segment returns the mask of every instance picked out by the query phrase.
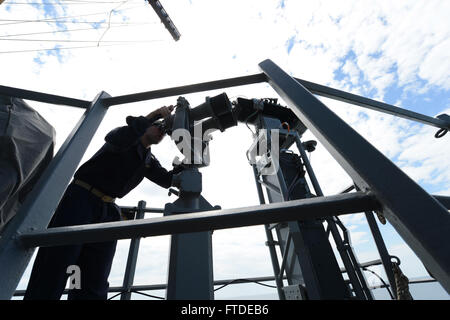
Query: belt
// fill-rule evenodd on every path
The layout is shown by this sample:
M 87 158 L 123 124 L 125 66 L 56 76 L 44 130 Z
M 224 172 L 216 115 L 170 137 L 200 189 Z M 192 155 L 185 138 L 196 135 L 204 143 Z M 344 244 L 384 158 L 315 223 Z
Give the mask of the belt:
M 83 181 L 77 179 L 73 181 L 73 183 L 80 186 L 84 188 L 101 199 L 102 201 L 110 203 L 114 203 L 115 202 L 115 198 L 112 197 L 105 194 L 99 190 L 93 187 L 87 183 Z

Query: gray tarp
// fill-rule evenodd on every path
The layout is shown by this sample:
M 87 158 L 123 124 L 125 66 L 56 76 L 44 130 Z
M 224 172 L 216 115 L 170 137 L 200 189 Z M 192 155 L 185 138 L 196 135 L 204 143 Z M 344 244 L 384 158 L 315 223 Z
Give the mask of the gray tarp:
M 53 157 L 53 151 L 55 140 L 55 130 L 46 120 L 21 99 L 0 96 L 0 233 L 4 226 L 17 212 L 26 197 L 39 177 Z

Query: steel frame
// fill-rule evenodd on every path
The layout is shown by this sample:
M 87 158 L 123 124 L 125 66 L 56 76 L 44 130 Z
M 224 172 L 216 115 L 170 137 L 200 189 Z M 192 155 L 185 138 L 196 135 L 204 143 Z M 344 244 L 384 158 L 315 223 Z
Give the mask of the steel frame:
M 290 77 L 269 59 L 259 64 L 264 73 L 115 97 L 102 92 L 91 102 L 5 86 L 0 86 L 0 95 L 56 104 L 85 108 L 85 112 L 42 176 L 16 216 L 5 228 L 0 239 L 0 299 L 11 299 L 36 246 L 53 245 L 191 232 L 273 223 L 279 221 L 325 218 L 331 211 L 335 215 L 380 210 L 444 288 L 450 293 L 450 251 L 445 240 L 450 231 L 449 214 L 443 205 L 427 193 L 316 98 L 312 93 L 381 111 L 444 129 L 450 129 L 450 121 L 428 117 L 369 99 Z M 362 191 L 353 193 L 244 208 L 210 211 L 158 218 L 93 225 L 45 229 L 62 195 L 94 134 L 110 106 L 209 90 L 260 83 L 267 81 L 289 105 L 297 116 L 316 136 L 353 179 L 355 183 Z M 448 197 L 441 197 L 442 201 L 448 206 Z M 379 173 L 383 173 L 390 179 L 383 179 Z M 358 146 L 358 153 L 353 146 Z
M 134 285 L 129 289 L 122 287 L 109 287 L 109 293 L 119 293 L 121 294 L 128 291 L 132 293 L 135 292 L 145 291 L 160 290 L 167 290 L 167 284 L 154 284 L 152 285 Z M 256 282 L 264 282 L 275 281 L 275 278 L 272 276 L 267 276 L 265 277 L 259 277 L 243 279 L 234 279 L 218 280 L 214 281 L 214 286 L 223 285 L 229 285 L 242 284 Z M 423 277 L 425 278 L 411 279 L 408 284 L 416 284 L 436 282 L 436 280 L 430 277 Z M 16 297 L 20 297 L 25 294 L 25 290 L 16 290 L 13 296 Z M 389 285 L 381 284 L 382 285 L 371 286 L 370 289 L 376 289 L 389 287 Z M 66 289 L 63 294 L 67 294 L 70 290 Z M 112 297 L 108 298 L 111 299 Z
M 304 291 L 308 299 L 351 299 L 351 293 L 342 276 L 336 259 L 327 235 L 323 229 L 322 221 L 291 221 L 275 225 L 276 233 L 282 256 L 282 263 L 279 271 L 274 269 L 275 276 L 281 278 L 285 271 L 289 287 L 283 287 L 283 292 L 300 290 Z M 265 158 L 263 163 L 270 162 L 271 166 L 278 167 L 277 174 L 271 175 L 262 175 L 256 170 L 255 177 L 259 187 L 264 184 L 270 202 L 284 202 L 290 200 L 287 184 L 297 173 L 281 167 L 281 161 L 276 161 L 276 150 L 271 150 L 271 155 Z M 350 261 L 350 257 L 353 253 L 349 244 L 345 245 L 338 231 L 333 217 L 326 217 L 327 224 L 333 228 L 333 236 L 345 265 L 357 298 L 362 299 L 371 298 L 370 294 L 364 295 L 363 290 L 358 278 L 353 276 L 356 272 Z M 258 146 L 272 141 L 271 130 L 281 127 L 280 119 L 260 115 L 255 122 L 258 134 L 253 143 L 249 152 Z M 285 141 L 296 142 L 301 155 L 300 157 L 312 180 L 317 181 L 301 144 L 299 136 L 296 132 L 289 132 L 285 130 L 279 130 L 279 136 Z M 310 188 L 305 186 L 305 190 L 299 196 L 307 199 Z M 291 146 L 285 142 L 278 152 L 281 156 L 281 149 L 286 149 Z M 265 167 L 258 162 L 255 167 L 260 168 Z M 318 196 L 323 196 L 321 192 L 316 192 Z M 272 238 L 269 233 L 268 240 Z M 262 176 L 262 182 L 258 177 Z
M 283 99 L 305 125 L 311 131 L 349 175 L 360 189 L 373 192 L 382 205 L 382 213 L 445 289 L 450 293 L 450 250 L 443 244 L 443 237 L 447 237 L 450 232 L 450 216 L 445 207 L 426 192 L 388 159 L 315 97 L 308 90 L 282 70 L 270 60 L 266 60 L 258 65 L 268 77 L 268 82 Z

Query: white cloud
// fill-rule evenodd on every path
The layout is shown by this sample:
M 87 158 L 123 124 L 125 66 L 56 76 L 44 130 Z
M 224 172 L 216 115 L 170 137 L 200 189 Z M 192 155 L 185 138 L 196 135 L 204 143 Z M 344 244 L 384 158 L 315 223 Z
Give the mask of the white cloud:
M 39 53 L 2 54 L 0 61 L 0 82 L 5 85 L 91 100 L 103 89 L 113 96 L 260 72 L 256 64 L 269 57 L 294 76 L 361 94 L 372 92 L 377 99 L 382 99 L 389 88 L 395 84 L 405 92 L 416 94 L 419 88 L 423 94 L 433 87 L 444 90 L 450 89 L 450 79 L 448 75 L 450 26 L 447 14 L 450 10 L 449 1 L 420 1 L 414 2 L 382 1 L 372 2 L 350 1 L 285 1 L 285 9 L 272 1 L 235 1 L 217 2 L 205 1 L 167 1 L 163 3 L 181 33 L 180 42 L 173 41 L 148 4 L 131 1 L 122 7 L 133 8 L 113 17 L 112 22 L 120 22 L 125 14 L 129 22 L 146 22 L 154 24 L 111 28 L 103 38 L 105 46 L 109 40 L 163 40 L 144 44 L 61 51 L 59 56 Z M 450 167 L 445 145 L 447 137 L 437 140 L 432 137 L 436 129 L 414 125 L 408 121 L 321 98 L 328 106 L 389 158 L 397 160 L 400 167 L 414 179 L 445 195 L 450 189 Z M 205 198 L 212 204 L 226 208 L 256 205 L 258 201 L 251 168 L 247 163 L 245 152 L 252 142 L 250 134 L 243 125 L 215 135 L 211 144 L 211 167 L 202 169 Z M 270 275 L 271 269 L 263 232 L 255 227 L 214 232 L 215 270 L 218 276 Z M 153 237 L 142 241 L 137 280 L 139 284 L 161 283 L 166 280 L 168 237 Z M 124 124 L 125 116 L 144 114 L 164 104 L 174 104 L 176 97 L 111 107 L 82 160 L 86 160 L 102 145 L 104 135 L 113 128 Z M 341 191 L 353 182 L 320 144 L 310 158 L 325 195 Z M 29 102 L 57 128 L 57 147 L 61 145 L 81 115 L 82 110 Z M 118 202 L 122 205 L 134 206 L 143 198 L 150 207 L 160 207 L 176 199 L 167 197 L 167 191 L 145 181 L 140 187 Z M 269 85 L 261 84 L 195 94 L 185 95 L 193 106 L 203 102 L 205 97 L 226 91 L 229 97 L 243 95 L 247 97 L 277 97 Z M 107 20 L 110 6 L 92 4 L 88 6 L 67 6 L 64 15 L 70 16 L 98 12 L 102 15 L 79 17 L 80 21 Z M 59 30 L 52 23 L 27 23 L 0 26 L 0 35 Z M 7 11 L 0 5 L 0 19 L 45 19 L 44 13 L 29 6 L 13 7 Z M 40 39 L 98 40 L 105 29 L 36 35 Z M 342 218 L 350 229 L 355 246 L 367 244 L 367 234 L 362 227 L 365 222 L 362 215 L 352 215 Z M 52 43 L 41 44 L 1 40 L 0 52 L 53 47 Z M 169 168 L 176 150 L 169 138 L 153 149 L 164 165 Z M 120 283 L 127 249 L 126 242 L 120 242 L 112 277 L 114 283 Z M 288 55 L 286 44 L 293 36 L 295 43 Z M 85 27 L 87 25 L 66 24 L 69 29 Z M 339 70 L 345 77 L 341 80 L 335 80 Z M 303 139 L 315 139 L 308 131 Z M 442 112 L 450 113 L 447 106 L 443 105 Z M 405 104 L 400 96 L 397 105 Z

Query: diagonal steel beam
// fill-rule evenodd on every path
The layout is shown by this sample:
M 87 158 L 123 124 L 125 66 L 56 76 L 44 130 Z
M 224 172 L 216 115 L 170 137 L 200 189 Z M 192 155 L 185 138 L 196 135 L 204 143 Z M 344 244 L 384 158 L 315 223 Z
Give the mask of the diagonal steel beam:
M 329 109 L 301 84 L 290 76 L 270 60 L 265 60 L 258 65 L 267 76 L 269 83 L 281 97 L 286 101 L 293 111 L 305 125 L 317 138 L 352 178 L 355 183 L 361 190 L 373 192 L 382 205 L 382 211 L 388 220 L 404 240 L 413 250 L 430 271 L 446 290 L 450 293 L 450 252 L 448 245 L 450 238 L 450 216 L 445 207 L 425 191 L 387 158 Z
M 204 231 L 257 225 L 285 221 L 309 219 L 317 219 L 332 215 L 362 212 L 380 207 L 372 196 L 361 192 L 348 194 L 313 198 L 234 209 L 215 210 L 139 220 L 52 228 L 41 231 L 29 232 L 20 236 L 20 243 L 26 247 L 63 245 L 87 242 L 98 242 L 122 239 Z

